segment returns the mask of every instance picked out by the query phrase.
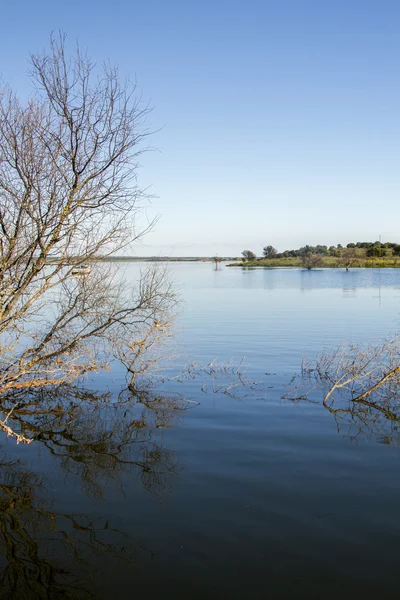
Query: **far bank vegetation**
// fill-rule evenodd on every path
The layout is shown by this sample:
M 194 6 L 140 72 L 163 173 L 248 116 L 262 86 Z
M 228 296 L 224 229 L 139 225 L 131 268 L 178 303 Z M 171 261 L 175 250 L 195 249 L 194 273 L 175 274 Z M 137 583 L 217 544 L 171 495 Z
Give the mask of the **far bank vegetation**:
M 348 243 L 345 248 L 340 244 L 333 246 L 319 245 L 315 246 L 307 245 L 297 249 L 279 252 L 271 245 L 266 245 L 263 249 L 263 256 L 259 257 L 251 250 L 242 251 L 242 262 L 233 264 L 228 266 L 274 266 L 303 267 L 309 270 L 322 267 L 343 268 L 347 270 L 351 268 L 370 267 L 400 267 L 400 244 L 392 242 L 383 243 L 377 240 L 376 242 L 364 242 Z

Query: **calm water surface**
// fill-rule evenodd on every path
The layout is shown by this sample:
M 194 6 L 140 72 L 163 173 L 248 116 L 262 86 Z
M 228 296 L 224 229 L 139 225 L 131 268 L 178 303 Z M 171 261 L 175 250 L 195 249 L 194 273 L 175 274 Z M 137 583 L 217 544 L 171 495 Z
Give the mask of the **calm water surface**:
M 181 394 L 172 400 L 161 398 L 101 411 L 91 410 L 77 417 L 76 440 L 64 435 L 62 427 L 26 448 L 2 439 L 1 513 L 2 547 L 0 598 L 107 598 L 129 599 L 139 595 L 187 598 L 394 598 L 398 596 L 397 558 L 400 534 L 400 457 L 398 447 L 381 443 L 379 436 L 354 432 L 350 423 L 338 424 L 321 405 L 282 402 L 291 377 L 300 371 L 302 356 L 315 357 L 324 348 L 338 346 L 342 341 L 375 342 L 399 329 L 400 293 L 400 270 L 320 270 L 222 269 L 216 273 L 208 263 L 171 264 L 172 274 L 184 301 L 178 324 L 179 362 L 245 361 L 247 378 L 263 383 L 259 389 L 238 389 L 240 398 L 218 392 L 219 382 L 206 377 L 166 385 L 164 392 Z M 123 385 L 122 373 L 117 369 L 86 383 L 117 396 Z M 137 277 L 138 265 L 127 266 L 128 276 Z

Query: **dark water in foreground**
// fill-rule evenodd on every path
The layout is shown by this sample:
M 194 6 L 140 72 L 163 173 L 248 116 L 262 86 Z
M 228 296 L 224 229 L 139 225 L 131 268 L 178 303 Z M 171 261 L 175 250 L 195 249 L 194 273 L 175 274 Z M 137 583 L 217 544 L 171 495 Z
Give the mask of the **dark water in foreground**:
M 400 527 L 400 454 L 396 445 L 384 444 L 371 427 L 363 431 L 346 421 L 338 422 L 319 404 L 282 402 L 291 377 L 300 369 L 302 356 L 314 357 L 325 347 L 334 347 L 342 341 L 375 342 L 398 329 L 400 301 L 400 270 L 308 271 L 224 269 L 215 273 L 209 264 L 175 264 L 171 270 L 186 302 L 179 322 L 181 355 L 203 363 L 215 359 L 237 363 L 245 356 L 247 379 L 261 381 L 261 388 L 237 387 L 206 377 L 168 385 L 167 393 L 176 392 L 181 396 L 160 395 L 118 408 L 86 409 L 75 416 L 74 439 L 65 433 L 68 427 L 55 415 L 55 429 L 43 433 L 42 440 L 24 448 L 3 437 L 0 488 L 0 525 L 1 531 L 0 598 L 68 598 L 129 599 L 140 595 L 185 598 L 397 598 Z M 123 381 L 117 370 L 87 383 L 118 395 Z M 131 276 L 135 278 L 137 265 L 131 266 Z

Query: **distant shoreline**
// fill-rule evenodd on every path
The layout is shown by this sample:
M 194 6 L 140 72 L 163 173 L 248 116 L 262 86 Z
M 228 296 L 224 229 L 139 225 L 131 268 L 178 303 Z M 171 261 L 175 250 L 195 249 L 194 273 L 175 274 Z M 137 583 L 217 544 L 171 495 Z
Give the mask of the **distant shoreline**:
M 237 257 L 169 257 L 167 256 L 163 257 L 155 256 L 147 257 L 125 256 L 110 256 L 104 257 L 98 256 L 90 259 L 91 262 L 215 262 L 217 258 L 218 263 L 223 262 L 237 261 L 241 259 Z M 58 262 L 61 257 L 53 256 L 48 259 L 49 262 Z M 71 257 L 71 261 L 79 262 L 80 256 Z M 85 260 L 83 256 L 81 260 Z
M 347 265 L 348 269 L 357 268 L 400 268 L 400 257 L 384 257 L 380 258 L 376 257 L 366 258 L 361 259 L 359 258 L 352 261 L 347 264 L 339 258 L 333 257 L 323 257 L 318 265 L 312 268 L 330 268 L 345 269 Z M 259 259 L 254 261 L 236 262 L 226 265 L 228 267 L 239 267 L 243 268 L 264 267 L 282 267 L 305 268 L 298 257 L 294 258 Z
M 230 263 L 224 265 L 228 267 L 255 268 L 260 268 L 264 267 L 271 268 L 304 268 L 299 258 L 295 257 L 286 258 L 258 259 L 250 261 L 242 261 L 239 257 L 160 257 L 156 256 L 146 257 L 122 256 L 110 256 L 106 257 L 93 257 L 89 262 L 183 262 L 187 263 L 200 262 L 206 262 L 211 263 L 215 262 L 217 258 L 218 263 Z M 391 257 L 376 257 L 357 259 L 351 262 L 347 268 L 400 268 L 400 257 Z M 323 257 L 320 264 L 314 268 L 336 268 L 341 269 L 346 268 L 346 264 L 340 258 L 332 257 Z M 48 262 L 53 263 L 60 261 L 60 257 L 49 257 Z M 79 263 L 81 257 L 71 257 L 71 262 Z
M 114 262 L 118 261 L 133 262 L 215 262 L 216 257 L 163 257 L 153 256 L 151 257 L 113 257 L 99 258 L 93 259 L 108 262 Z M 218 263 L 219 262 L 225 262 L 241 260 L 237 257 L 217 257 Z

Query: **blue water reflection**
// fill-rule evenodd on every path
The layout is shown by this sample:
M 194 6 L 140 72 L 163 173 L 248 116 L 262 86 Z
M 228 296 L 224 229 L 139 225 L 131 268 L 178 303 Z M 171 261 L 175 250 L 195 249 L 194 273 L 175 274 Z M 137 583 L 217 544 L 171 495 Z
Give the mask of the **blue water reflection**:
M 291 376 L 299 371 L 303 355 L 312 358 L 324 347 L 333 347 L 342 341 L 375 342 L 397 330 L 400 304 L 400 270 L 334 270 L 244 269 L 224 268 L 215 272 L 209 263 L 176 263 L 169 267 L 184 300 L 178 320 L 176 370 L 191 360 L 207 362 L 214 358 L 237 363 L 245 356 L 250 378 L 262 381 L 263 391 L 235 400 L 225 394 L 202 389 L 203 382 L 196 379 L 169 384 L 167 391 L 201 403 L 186 410 L 166 396 L 134 398 L 129 408 L 123 404 L 118 421 L 106 411 L 79 414 L 80 438 L 75 442 L 70 439 L 77 426 L 60 421 L 56 436 L 62 447 L 42 443 L 49 431 L 28 448 L 5 440 L 4 451 L 9 460 L 21 461 L 10 476 L 5 464 L 0 489 L 2 496 L 3 575 L 11 558 L 7 551 L 10 529 L 3 521 L 19 510 L 17 527 L 30 535 L 28 542 L 43 559 L 39 566 L 28 551 L 29 577 L 37 571 L 48 578 L 53 561 L 67 569 L 72 578 L 63 597 L 84 597 L 129 599 L 136 594 L 190 598 L 387 598 L 397 596 L 397 572 L 391 567 L 398 553 L 400 487 L 398 450 L 367 436 L 353 440 L 320 405 L 281 402 Z M 117 396 L 123 385 L 122 372 L 117 368 L 85 383 Z M 78 559 L 53 537 L 60 537 L 60 520 L 67 535 L 79 543 Z M 96 494 L 87 494 L 87 477 L 95 471 Z M 104 542 L 103 550 L 90 546 L 90 527 L 96 529 L 96 543 Z M 24 496 L 26 504 L 9 504 L 9 494 Z M 128 276 L 137 279 L 139 264 L 126 266 Z M 30 527 L 36 520 L 43 529 Z

